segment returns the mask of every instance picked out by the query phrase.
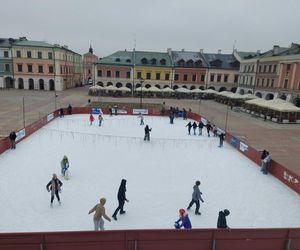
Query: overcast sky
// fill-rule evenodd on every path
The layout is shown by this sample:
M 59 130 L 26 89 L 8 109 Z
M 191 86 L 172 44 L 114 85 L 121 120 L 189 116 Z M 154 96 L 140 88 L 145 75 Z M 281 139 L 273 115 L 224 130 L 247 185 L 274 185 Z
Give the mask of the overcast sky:
M 289 46 L 291 42 L 300 43 L 300 34 L 299 30 L 300 18 L 300 0 L 147 0 L 53 0 L 49 1 L 43 0 L 10 1 L 6 0 L 0 0 L 1 5 L 0 24 L 0 36 L 5 38 L 25 36 L 29 39 L 46 41 L 52 44 L 56 43 L 68 45 L 70 49 L 82 54 L 87 52 L 90 44 L 94 49 L 94 53 L 101 57 L 106 56 L 118 50 L 132 50 L 136 41 L 136 50 L 159 51 L 164 51 L 168 48 L 175 50 L 198 51 L 203 48 L 205 52 L 216 52 L 220 49 L 225 53 L 231 53 L 234 45 L 238 50 L 247 51 L 268 50 L 275 44 L 282 46 Z

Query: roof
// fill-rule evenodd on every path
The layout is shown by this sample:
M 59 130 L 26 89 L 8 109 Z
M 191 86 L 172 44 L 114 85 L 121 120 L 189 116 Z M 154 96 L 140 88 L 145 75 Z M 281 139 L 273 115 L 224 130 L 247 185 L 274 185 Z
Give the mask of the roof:
M 7 48 L 11 47 L 11 45 L 14 40 L 15 39 L 9 38 L 0 38 L 0 47 L 4 47 L 4 48 L 6 47 Z
M 190 61 L 191 59 L 194 63 L 196 62 L 200 60 L 201 60 L 202 64 L 201 67 L 209 67 L 208 63 L 205 60 L 203 56 L 200 52 L 194 52 L 176 51 L 172 51 L 172 59 L 175 67 L 178 66 L 180 66 L 178 62 L 181 60 L 183 60 L 186 62 Z
M 233 69 L 239 69 L 240 64 L 238 60 L 235 58 L 233 54 L 228 54 L 210 53 L 203 53 L 205 60 L 209 63 L 211 68 Z M 215 65 L 213 64 L 216 63 Z
M 135 59 L 135 65 L 155 66 L 172 67 L 173 65 L 172 60 L 168 53 L 164 52 L 153 52 L 139 51 L 135 51 L 134 55 Z M 156 60 L 156 64 L 152 64 L 150 60 L 154 59 Z M 161 65 L 160 61 L 164 59 L 165 61 L 165 65 Z M 144 58 L 149 62 L 147 63 L 142 63 L 142 59 L 144 59 Z
M 40 41 L 34 41 L 24 40 L 20 40 L 22 41 L 17 41 L 12 45 L 17 46 L 21 46 L 38 47 L 43 47 L 52 48 L 56 46 L 50 44 L 46 42 Z
M 260 53 L 258 52 L 248 52 L 240 51 L 236 51 L 236 53 L 240 56 L 242 60 L 256 58 L 254 57 L 259 57 L 260 55 Z
M 133 65 L 133 52 L 129 51 L 118 51 L 106 57 L 104 57 L 100 59 L 95 63 L 97 64 L 101 64 L 120 65 L 130 66 Z

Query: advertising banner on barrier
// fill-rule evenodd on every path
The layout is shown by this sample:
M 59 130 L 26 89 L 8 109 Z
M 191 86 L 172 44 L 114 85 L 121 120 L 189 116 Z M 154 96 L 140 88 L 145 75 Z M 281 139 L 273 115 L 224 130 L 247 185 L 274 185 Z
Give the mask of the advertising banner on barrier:
M 92 114 L 103 114 L 103 113 L 101 109 L 102 108 L 92 108 Z
M 133 114 L 139 114 L 148 115 L 148 109 L 133 109 Z
M 240 142 L 240 148 L 239 146 L 240 151 L 244 152 L 248 150 L 248 145 L 244 144 L 246 143 Z
M 230 141 L 231 145 L 235 146 L 236 147 L 237 147 L 238 139 L 232 136 L 231 140 Z
M 17 132 L 16 133 L 16 137 L 17 135 L 16 140 L 17 141 L 23 138 L 23 136 L 24 138 L 26 134 L 25 129 L 25 128 Z
M 54 113 L 52 113 L 48 115 L 47 118 L 47 122 L 52 121 L 50 120 L 54 119 Z
M 117 114 L 127 114 L 127 110 L 119 108 L 117 108 Z M 112 113 L 115 114 L 115 108 L 112 108 Z

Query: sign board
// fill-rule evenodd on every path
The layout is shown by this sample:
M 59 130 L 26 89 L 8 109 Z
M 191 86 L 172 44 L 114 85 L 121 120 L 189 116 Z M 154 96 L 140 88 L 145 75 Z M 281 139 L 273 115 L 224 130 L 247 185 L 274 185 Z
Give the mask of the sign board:
M 47 122 L 52 121 L 50 120 L 54 119 L 54 113 L 52 113 L 48 115 L 47 118 Z
M 16 137 L 17 135 L 16 140 L 17 141 L 23 138 L 23 136 L 24 138 L 26 134 L 25 129 L 25 128 L 17 132 L 16 133 Z
M 127 110 L 119 108 L 117 108 L 117 114 L 127 114 Z M 115 114 L 115 108 L 112 108 L 112 113 Z
M 133 109 L 133 114 L 139 114 L 148 115 L 148 109 Z
M 240 151 L 244 152 L 248 150 L 248 145 L 244 144 L 246 143 L 240 142 L 240 149 L 239 147 Z
M 103 114 L 103 113 L 101 109 L 102 108 L 92 108 L 92 114 Z
M 230 141 L 231 145 L 233 145 L 233 146 L 237 147 L 238 139 L 234 137 L 232 137 Z

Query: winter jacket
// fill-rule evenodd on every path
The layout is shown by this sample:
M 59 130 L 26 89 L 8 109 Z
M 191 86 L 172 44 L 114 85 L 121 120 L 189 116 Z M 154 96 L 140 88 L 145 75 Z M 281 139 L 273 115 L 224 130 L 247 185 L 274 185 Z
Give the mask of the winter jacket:
M 192 195 L 192 199 L 197 201 L 200 200 L 203 202 L 204 202 L 201 196 L 202 192 L 201 194 L 199 187 L 200 186 L 194 185 L 193 190 L 194 190 Z
M 188 126 L 189 131 L 192 127 L 192 125 L 190 121 L 186 126 L 187 128 Z
M 261 160 L 264 160 L 267 155 L 267 151 L 265 149 L 262 153 L 261 158 Z
M 209 131 L 213 128 L 212 127 L 209 123 L 206 125 L 207 131 Z
M 64 157 L 61 161 L 61 168 L 66 168 L 67 166 L 68 164 L 69 166 L 69 162 L 67 157 Z
M 17 136 L 16 137 L 16 133 L 14 132 L 15 131 L 11 132 L 9 136 L 10 140 L 15 141 Z
M 150 129 L 148 125 L 145 127 L 145 133 L 148 134 L 149 134 L 152 129 Z
M 119 201 L 121 202 L 125 202 L 127 200 L 126 196 L 125 192 L 126 194 L 126 180 L 123 179 L 121 182 L 119 189 L 118 194 L 117 196 Z
M 189 218 L 187 213 L 185 213 L 184 216 L 179 218 L 175 223 L 175 224 L 180 223 L 181 220 L 181 224 L 178 225 L 178 228 L 184 227 L 186 229 L 191 229 L 192 227 L 191 222 Z
M 46 188 L 49 192 L 51 189 L 51 195 L 54 195 L 55 193 L 55 192 L 59 191 L 61 187 L 63 184 L 58 178 L 54 179 L 52 177 L 52 180 L 50 180 L 46 187 Z
M 227 215 L 223 212 L 225 211 L 220 211 L 219 213 L 217 225 L 217 228 L 228 228 L 226 218 Z
M 220 140 L 224 141 L 225 137 L 224 133 L 222 133 L 219 135 L 220 139 Z
M 95 211 L 94 218 L 94 220 L 98 220 L 103 216 L 106 220 L 111 221 L 111 220 L 106 214 L 104 205 L 106 201 L 106 199 L 105 198 L 101 198 L 100 201 L 100 203 L 96 204 L 89 212 L 88 214 L 90 214 Z
M 198 127 L 201 129 L 203 129 L 204 125 L 202 122 L 203 121 L 200 121 Z
M 192 125 L 193 129 L 196 129 L 198 127 L 195 121 Z

